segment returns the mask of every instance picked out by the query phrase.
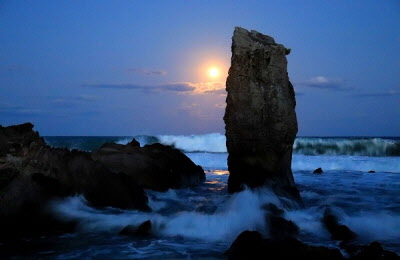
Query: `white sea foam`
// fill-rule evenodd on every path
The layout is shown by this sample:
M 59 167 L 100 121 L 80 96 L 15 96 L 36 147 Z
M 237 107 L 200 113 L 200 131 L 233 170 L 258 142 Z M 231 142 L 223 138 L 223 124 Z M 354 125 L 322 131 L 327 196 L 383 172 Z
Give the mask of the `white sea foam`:
M 377 138 L 307 138 L 301 137 L 295 139 L 293 147 L 294 154 L 315 155 L 337 155 L 370 156 L 400 156 L 400 140 Z M 186 152 L 204 152 L 223 153 L 227 152 L 225 135 L 217 133 L 210 133 L 212 134 L 186 136 L 182 135 L 161 135 L 156 137 L 160 143 L 173 146 Z
M 378 172 L 385 172 L 400 173 L 400 157 L 378 157 L 356 156 L 316 156 L 298 155 L 294 154 L 292 161 L 292 169 L 294 172 L 299 171 L 313 171 L 320 166 L 324 171 L 328 170 L 333 171 L 354 171 L 367 172 L 371 170 Z M 207 153 L 187 153 L 186 155 L 196 164 L 201 165 L 205 170 L 216 169 L 227 170 L 227 160 L 228 154 L 226 153 L 213 154 Z
M 125 145 L 132 141 L 132 137 L 125 137 L 123 138 L 122 138 L 115 142 L 118 144 L 122 144 Z
M 156 136 L 140 135 L 132 137 L 46 137 L 46 141 L 52 146 L 63 147 L 70 149 L 74 148 L 89 151 L 99 148 L 105 142 L 115 142 L 119 144 L 126 144 L 134 138 L 143 146 L 148 144 L 159 143 L 167 145 L 171 145 L 185 152 L 198 152 L 227 153 L 225 135 L 218 133 L 211 133 L 200 135 L 162 135 Z M 381 157 L 379 156 L 400 156 L 400 140 L 395 138 L 337 138 L 299 137 L 294 141 L 293 154 L 314 155 L 332 155 L 367 156 Z
M 297 155 L 293 155 L 292 166 L 292 171 L 312 171 L 319 167 L 320 167 L 324 170 L 349 171 L 358 171 L 367 172 L 371 170 L 378 172 L 387 172 L 400 173 L 400 157 L 378 157 L 356 156 L 315 156 Z
M 220 243 L 224 243 L 223 250 L 244 230 L 257 230 L 263 233 L 268 234 L 265 219 L 265 210 L 261 207 L 267 203 L 274 203 L 283 209 L 284 205 L 269 189 L 247 190 L 231 195 L 219 190 L 226 187 L 228 172 L 223 170 L 207 172 L 207 182 L 201 187 L 197 189 L 181 189 L 164 192 L 146 191 L 149 197 L 149 204 L 153 211 L 149 213 L 132 210 L 121 210 L 109 208 L 103 209 L 95 209 L 86 205 L 85 199 L 81 196 L 72 197 L 52 203 L 53 210 L 59 218 L 78 221 L 81 232 L 110 232 L 116 234 L 127 225 L 138 225 L 150 219 L 152 223 L 152 230 L 158 238 L 161 247 L 171 247 L 175 250 L 193 248 L 198 244 L 209 243 L 210 248 L 216 249 Z M 398 174 L 380 173 L 372 174 L 356 172 L 343 173 L 339 171 L 332 171 L 317 176 L 308 172 L 301 172 L 295 173 L 295 179 L 301 190 L 301 194 L 306 205 L 304 209 L 285 209 L 284 217 L 294 222 L 299 226 L 301 233 L 300 238 L 306 242 L 322 245 L 335 245 L 321 222 L 326 207 L 333 209 L 335 214 L 339 217 L 339 222 L 346 225 L 357 234 L 360 241 L 365 244 L 377 240 L 396 249 L 396 244 L 400 239 L 400 216 L 394 208 L 399 203 L 398 196 L 395 195 L 400 186 Z M 147 251 L 154 253 L 150 247 Z M 210 205 L 208 209 L 203 208 Z
M 166 216 L 156 212 L 152 213 L 147 213 L 131 210 L 121 210 L 109 209 L 99 210 L 88 207 L 82 196 L 71 197 L 66 199 L 57 201 L 52 204 L 53 210 L 60 218 L 67 220 L 79 220 L 81 231 L 100 231 L 117 232 L 127 225 L 138 225 L 147 220 L 151 220 L 153 225 L 153 232 L 163 236 L 180 236 L 193 239 L 200 239 L 210 241 L 232 241 L 244 230 L 258 230 L 262 232 L 266 232 L 264 211 L 261 207 L 267 203 L 272 203 L 280 205 L 279 199 L 269 190 L 264 189 L 255 191 L 247 190 L 233 195 L 221 204 L 215 212 L 211 214 L 197 211 L 185 211 L 179 212 Z M 153 209 L 157 211 L 158 207 Z
M 219 153 L 223 153 L 227 151 L 226 146 L 226 140 L 224 135 L 217 133 L 209 133 L 211 134 L 197 135 L 190 135 L 186 136 L 184 135 L 163 135 L 157 136 L 161 143 L 167 145 L 171 145 L 175 147 L 184 151 L 191 152 L 204 152 Z

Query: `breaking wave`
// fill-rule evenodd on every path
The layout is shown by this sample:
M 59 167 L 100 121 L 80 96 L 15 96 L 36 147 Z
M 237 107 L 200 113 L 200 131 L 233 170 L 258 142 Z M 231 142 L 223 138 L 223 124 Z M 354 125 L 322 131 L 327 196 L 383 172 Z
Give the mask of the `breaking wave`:
M 372 138 L 297 138 L 294 143 L 294 153 L 308 155 L 346 155 L 369 156 L 400 156 L 400 141 L 394 139 Z
M 200 135 L 159 135 L 155 136 L 145 135 L 141 135 L 130 137 L 45 137 L 46 141 L 52 146 L 59 147 L 65 147 L 69 149 L 78 149 L 88 151 L 92 151 L 98 148 L 106 142 L 115 142 L 121 144 L 125 144 L 129 142 L 134 138 L 143 146 L 155 143 L 161 143 L 165 145 L 169 145 L 188 153 L 198 152 L 219 153 L 227 153 L 225 135 L 217 133 L 211 133 Z M 400 156 L 400 138 L 389 138 L 367 137 L 362 138 L 348 137 L 335 138 L 317 137 L 299 137 L 294 141 L 293 154 L 312 155 L 337 155 L 360 156 L 385 157 L 386 156 Z

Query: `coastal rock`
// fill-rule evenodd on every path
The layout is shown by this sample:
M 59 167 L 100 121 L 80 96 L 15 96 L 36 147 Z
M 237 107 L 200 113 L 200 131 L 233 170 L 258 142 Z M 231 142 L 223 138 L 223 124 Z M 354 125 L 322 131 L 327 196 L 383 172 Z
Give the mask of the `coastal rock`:
M 345 241 L 349 241 L 354 239 L 356 238 L 356 234 L 349 229 L 346 225 L 343 225 L 339 224 L 339 222 L 338 217 L 334 215 L 332 211 L 329 208 L 325 210 L 324 215 L 322 221 L 324 225 L 328 231 L 330 233 L 333 240 Z
M 27 123 L 22 125 L 6 127 L 0 126 L 0 140 L 1 144 L 0 159 L 0 226 L 3 235 L 9 233 L 28 232 L 33 229 L 37 229 L 42 224 L 41 229 L 51 228 L 46 220 L 51 218 L 46 207 L 49 200 L 62 197 L 82 194 L 91 206 L 100 207 L 108 206 L 127 209 L 149 210 L 147 203 L 148 199 L 142 188 L 132 181 L 124 174 L 112 172 L 99 162 L 93 161 L 88 153 L 64 149 L 52 148 L 48 146 L 38 133 L 33 131 L 33 124 Z
M 113 172 L 126 174 L 132 181 L 138 183 L 146 188 L 159 191 L 165 191 L 171 188 L 180 188 L 194 186 L 199 184 L 205 180 L 205 173 L 201 166 L 196 165 L 184 154 L 178 150 L 158 143 L 141 147 L 137 141 L 134 139 L 126 145 L 112 143 L 108 143 L 92 153 L 92 157 L 95 161 L 100 162 Z
M 318 168 L 314 170 L 313 173 L 315 174 L 319 174 L 323 173 L 323 172 L 322 168 Z
M 299 227 L 292 221 L 286 220 L 284 217 L 285 212 L 274 204 L 270 203 L 262 207 L 267 211 L 266 216 L 266 221 L 268 228 L 269 238 L 275 240 L 282 240 L 292 238 L 296 238 L 299 234 Z
M 288 78 L 286 55 L 288 51 L 283 45 L 277 44 L 273 38 L 255 31 L 250 31 L 236 26 L 232 40 L 232 54 L 231 65 L 226 83 L 227 97 L 226 101 L 227 105 L 224 117 L 227 141 L 229 178 L 228 185 L 229 192 L 236 192 L 242 190 L 245 185 L 252 188 L 266 185 L 272 188 L 278 193 L 300 198 L 299 193 L 295 185 L 291 169 L 293 143 L 298 130 L 295 108 L 296 104 L 294 89 Z
M 147 220 L 138 226 L 130 225 L 127 226 L 119 232 L 119 235 L 128 236 L 136 236 L 143 237 L 151 235 L 152 224 L 150 220 Z
M 373 242 L 367 246 L 358 246 L 359 249 L 356 254 L 352 257 L 349 259 L 360 260 L 399 260 L 400 258 L 397 254 L 391 251 L 385 250 L 383 249 L 382 245 L 378 242 L 374 241 L 376 242 Z
M 317 260 L 324 259 L 343 259 L 343 257 L 339 250 L 307 245 L 295 239 L 274 240 L 268 239 L 264 239 L 260 233 L 256 231 L 243 231 L 236 239 L 225 253 L 225 254 L 229 260 L 249 259 L 313 259 Z

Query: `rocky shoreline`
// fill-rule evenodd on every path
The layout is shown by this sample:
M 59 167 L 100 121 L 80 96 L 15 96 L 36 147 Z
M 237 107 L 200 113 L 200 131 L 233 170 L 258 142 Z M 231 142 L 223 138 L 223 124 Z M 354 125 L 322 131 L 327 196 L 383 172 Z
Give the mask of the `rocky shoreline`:
M 0 227 L 2 231 L 0 237 L 6 239 L 23 235 L 66 232 L 73 228 L 73 223 L 61 223 L 52 217 L 46 208 L 49 200 L 82 194 L 92 207 L 113 207 L 123 209 L 135 209 L 145 211 L 151 211 L 144 188 L 164 191 L 170 188 L 179 188 L 197 185 L 205 181 L 205 175 L 203 169 L 194 163 L 180 151 L 168 146 L 157 144 L 141 147 L 137 141 L 133 139 L 128 145 L 106 144 L 93 153 L 49 147 L 34 129 L 31 123 L 19 125 L 6 127 L 0 126 Z

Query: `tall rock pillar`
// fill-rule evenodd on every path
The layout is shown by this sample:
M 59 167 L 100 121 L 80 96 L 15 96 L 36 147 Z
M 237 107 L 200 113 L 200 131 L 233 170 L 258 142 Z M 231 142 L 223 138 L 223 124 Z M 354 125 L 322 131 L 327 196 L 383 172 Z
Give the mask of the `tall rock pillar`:
M 230 174 L 228 182 L 229 193 L 242 190 L 245 185 L 251 188 L 262 186 L 268 186 L 278 193 L 298 197 L 300 197 L 295 185 L 291 169 L 293 143 L 298 130 L 295 108 L 296 103 L 294 89 L 288 78 L 286 55 L 291 51 L 278 43 L 271 37 L 255 31 L 250 31 L 236 26 L 232 40 L 232 52 L 231 65 L 226 83 L 227 97 L 226 101 L 227 105 L 224 117 L 228 152 L 228 167 Z

